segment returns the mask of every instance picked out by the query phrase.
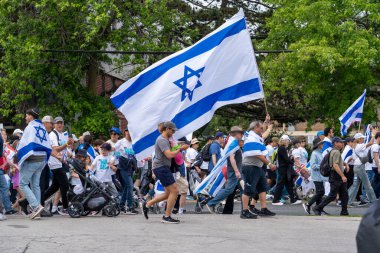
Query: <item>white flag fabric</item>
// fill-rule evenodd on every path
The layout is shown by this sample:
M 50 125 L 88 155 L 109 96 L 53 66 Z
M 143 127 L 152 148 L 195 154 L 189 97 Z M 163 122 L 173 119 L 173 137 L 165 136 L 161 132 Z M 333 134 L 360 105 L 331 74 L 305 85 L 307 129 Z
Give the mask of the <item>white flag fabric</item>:
M 151 155 L 156 139 L 159 135 L 157 125 L 164 121 L 173 121 L 179 130 L 175 133 L 175 137 L 182 137 L 198 129 L 210 121 L 215 111 L 224 105 L 240 103 L 259 99 L 264 97 L 254 52 L 249 33 L 247 29 L 244 14 L 242 10 L 217 29 L 192 46 L 167 57 L 149 67 L 120 86 L 118 90 L 111 96 L 111 100 L 117 109 L 121 111 L 128 121 L 128 128 L 132 138 L 134 150 L 138 159 L 142 159 Z
M 20 167 L 24 161 L 31 155 L 40 156 L 46 156 L 48 160 L 52 150 L 50 142 L 49 135 L 46 130 L 44 126 L 40 120 L 32 120 L 25 129 L 17 148 L 18 152 L 18 163 Z
M 223 156 L 219 159 L 217 163 L 208 176 L 198 185 L 194 191 L 194 194 L 202 193 L 211 196 L 215 197 L 220 190 L 225 184 L 226 180 L 222 172 L 223 168 L 227 165 L 227 159 L 233 154 L 240 148 L 238 141 L 232 137 L 231 137 L 225 148 L 223 152 Z
M 350 127 L 352 123 L 356 122 L 360 122 L 362 120 L 362 116 L 363 110 L 366 94 L 366 90 L 364 90 L 363 94 L 339 117 L 339 119 L 341 123 L 341 133 L 344 137 L 347 133 L 348 128 Z

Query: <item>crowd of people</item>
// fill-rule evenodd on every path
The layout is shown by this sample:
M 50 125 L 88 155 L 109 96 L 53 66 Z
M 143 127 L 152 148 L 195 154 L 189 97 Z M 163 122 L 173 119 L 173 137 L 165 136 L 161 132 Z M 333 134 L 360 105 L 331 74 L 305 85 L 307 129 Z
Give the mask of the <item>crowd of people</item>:
M 196 199 L 200 197 L 193 193 L 195 185 L 206 179 L 226 153 L 227 144 L 236 139 L 239 147 L 228 155 L 223 173 L 227 183 L 213 196 L 208 196 L 203 200 L 203 204 L 211 214 L 223 201 L 225 214 L 232 214 L 235 196 L 241 199 L 241 219 L 255 219 L 259 216 L 275 216 L 267 207 L 268 200 L 272 200 L 272 205 L 280 206 L 285 204 L 302 205 L 307 214 L 326 215 L 324 207 L 334 200 L 341 208 L 340 215 L 348 215 L 348 209 L 358 199 L 358 206 L 368 205 L 380 197 L 380 170 L 379 155 L 380 133 L 373 129 L 369 137 L 359 133 L 344 140 L 334 136 L 333 129 L 329 128 L 319 132 L 313 141 L 310 156 L 305 138 L 291 138 L 286 134 L 275 138 L 269 115 L 264 122 L 252 121 L 247 132 L 239 126 L 233 126 L 228 134 L 220 132 L 202 139 L 206 142 L 201 149 L 199 139 L 173 138 L 177 128 L 173 122 L 162 122 L 157 126 L 160 134 L 156 141 L 153 155 L 142 160 L 136 159 L 128 127 L 121 130 L 117 127 L 111 127 L 109 131 L 110 136 L 108 140 L 94 139 L 90 132 L 83 133 L 79 138 L 65 131 L 65 123 L 62 117 L 43 116 L 41 122 L 38 108 L 26 110 L 25 119 L 28 125 L 24 130 L 16 129 L 9 139 L 6 130 L 1 130 L 0 147 L 0 220 L 19 213 L 27 215 L 31 219 L 38 219 L 55 215 L 68 215 L 72 197 L 86 191 L 83 180 L 71 166 L 73 159 L 82 165 L 84 172 L 103 184 L 111 196 L 117 199 L 119 212 L 131 215 L 138 214 L 136 196 L 140 201 L 141 212 L 147 220 L 154 206 L 164 207 L 163 223 L 180 223 L 178 219 L 172 217 L 173 212 L 182 215 L 186 212 L 186 200 L 190 194 Z M 327 162 L 329 170 L 327 174 L 322 172 L 322 165 Z M 198 182 L 193 181 L 194 177 L 199 178 Z M 91 212 L 94 216 L 99 212 Z

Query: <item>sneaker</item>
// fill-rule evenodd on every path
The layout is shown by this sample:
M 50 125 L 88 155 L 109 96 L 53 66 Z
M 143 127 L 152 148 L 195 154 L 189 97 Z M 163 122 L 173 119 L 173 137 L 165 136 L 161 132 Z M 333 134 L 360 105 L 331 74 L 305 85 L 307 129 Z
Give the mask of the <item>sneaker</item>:
M 163 216 L 161 223 L 162 221 L 162 223 L 173 224 L 179 224 L 180 222 L 179 220 L 175 219 L 174 220 L 171 216 L 167 217 Z
M 51 217 L 54 215 L 52 213 L 44 209 L 40 214 L 41 217 Z
M 325 216 L 329 216 L 330 214 L 323 210 L 321 210 L 321 215 Z
M 310 204 L 309 206 L 306 202 L 306 204 L 302 204 L 305 211 L 307 213 L 310 215 L 311 213 L 311 209 Z
M 65 216 L 69 215 L 67 209 L 59 209 L 57 210 L 60 215 Z
M 251 213 L 248 209 L 246 210 L 242 210 L 240 217 L 242 219 L 257 219 L 258 215 L 256 214 Z
M 313 211 L 315 215 L 320 216 L 321 216 L 321 211 L 320 211 L 315 207 L 313 207 L 312 210 Z
M 0 221 L 8 220 L 7 219 L 7 218 L 4 214 L 0 213 Z
M 341 211 L 340 216 L 349 216 L 349 213 L 347 212 L 342 212 Z
M 18 212 L 12 209 L 10 210 L 5 212 L 5 215 L 12 215 L 17 213 Z
M 146 205 L 146 201 L 142 201 L 144 202 L 140 202 L 140 205 L 141 211 L 144 217 L 147 219 L 149 218 L 148 215 L 149 209 Z
M 252 214 L 257 215 L 261 214 L 260 213 L 260 210 L 256 209 L 255 206 L 251 205 L 250 204 L 248 209 Z
M 356 206 L 352 203 L 353 204 L 348 204 L 348 207 L 353 208 Z
M 277 206 L 281 206 L 285 204 L 282 202 L 272 202 L 272 205 Z
M 178 214 L 178 209 L 173 209 L 172 212 L 174 214 Z
M 272 213 L 269 209 L 265 208 L 262 208 L 260 212 L 259 211 L 259 216 L 264 217 L 269 217 L 274 216 L 277 214 L 273 212 Z
M 266 194 L 266 200 L 271 200 L 275 197 L 274 196 L 270 194 Z
M 367 205 L 368 203 L 368 202 L 361 200 L 358 204 L 357 206 L 359 207 L 363 207 Z
M 293 202 L 292 201 L 291 205 L 297 205 L 302 204 L 302 201 L 301 200 L 297 200 Z
M 339 199 L 336 204 L 337 206 L 341 207 L 341 201 Z
M 213 206 L 209 206 L 208 204 L 204 205 L 206 206 L 208 210 L 211 214 L 215 214 L 215 207 Z
M 30 219 L 34 219 L 43 211 L 44 207 L 40 205 L 37 207 L 36 207 L 30 215 Z
M 138 214 L 138 210 L 137 212 L 136 210 L 132 208 L 128 208 L 125 212 L 125 214 L 130 215 L 134 215 Z

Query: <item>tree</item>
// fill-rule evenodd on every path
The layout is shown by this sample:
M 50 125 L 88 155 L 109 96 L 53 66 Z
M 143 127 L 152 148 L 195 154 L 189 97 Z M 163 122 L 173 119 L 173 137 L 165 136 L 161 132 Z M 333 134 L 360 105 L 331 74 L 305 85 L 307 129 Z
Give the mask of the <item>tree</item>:
M 0 2 L 0 46 L 2 50 L 0 57 L 0 115 L 4 118 L 8 118 L 17 124 L 22 123 L 23 114 L 28 107 L 38 106 L 43 114 L 62 115 L 69 124 L 74 132 L 82 132 L 86 130 L 99 134 L 104 134 L 110 126 L 117 124 L 117 119 L 114 109 L 108 98 L 95 96 L 95 78 L 100 67 L 100 62 L 108 62 L 120 65 L 127 63 L 138 66 L 154 62 L 156 57 L 147 57 L 141 56 L 109 58 L 107 55 L 101 54 L 59 52 L 50 50 L 100 50 L 112 46 L 115 50 L 146 51 L 154 50 L 161 51 L 175 51 L 182 47 L 185 42 L 192 40 L 193 30 L 187 28 L 185 15 L 177 11 L 175 7 L 183 2 L 174 0 L 156 1 L 122 1 L 118 0 L 106 1 L 85 0 L 75 1 L 64 0 L 18 1 L 5 0 Z
M 322 120 L 338 126 L 338 118 L 348 107 L 367 88 L 368 94 L 366 102 L 363 122 L 369 122 L 377 118 L 375 108 L 378 104 L 378 95 L 373 88 L 379 84 L 380 70 L 379 66 L 380 58 L 380 7 L 377 1 L 359 0 L 350 0 L 346 1 L 328 0 L 313 1 L 303 0 L 273 0 L 268 2 L 276 6 L 276 11 L 267 21 L 268 37 L 259 47 L 267 49 L 288 49 L 294 52 L 277 55 L 268 55 L 261 64 L 263 79 L 271 107 L 277 110 L 289 106 L 294 109 L 294 113 L 312 122 L 316 120 Z

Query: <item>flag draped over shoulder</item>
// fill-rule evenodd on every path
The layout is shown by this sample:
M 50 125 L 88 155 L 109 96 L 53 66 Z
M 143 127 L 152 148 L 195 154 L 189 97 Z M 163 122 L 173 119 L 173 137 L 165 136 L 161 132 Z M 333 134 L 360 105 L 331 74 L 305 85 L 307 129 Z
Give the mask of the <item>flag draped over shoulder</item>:
M 366 95 L 366 91 L 365 89 L 363 93 L 340 117 L 339 118 L 339 119 L 341 123 L 341 133 L 344 137 L 347 133 L 348 128 L 355 122 L 360 122 L 362 119 L 363 109 Z
M 31 121 L 25 129 L 17 148 L 18 152 L 18 161 L 20 167 L 26 159 L 32 155 L 37 156 L 46 156 L 48 160 L 52 151 L 49 136 L 44 126 L 40 120 Z
M 149 67 L 139 74 L 121 85 L 111 97 L 111 101 L 115 106 L 128 119 L 128 128 L 133 141 L 133 148 L 138 159 L 142 159 L 151 155 L 156 139 L 159 135 L 157 125 L 164 121 L 173 121 L 177 127 L 176 137 L 182 137 L 198 129 L 210 121 L 215 111 L 224 105 L 240 103 L 259 99 L 264 97 L 254 52 L 247 28 L 243 11 L 228 20 L 220 27 L 193 45 L 165 58 Z
M 219 191 L 225 184 L 226 180 L 222 172 L 223 168 L 226 166 L 228 157 L 233 154 L 240 148 L 237 140 L 232 137 L 230 137 L 229 141 L 226 146 L 224 150 L 224 155 L 220 158 L 215 166 L 211 172 L 198 186 L 194 191 L 195 194 L 202 193 L 211 196 L 215 197 Z
M 341 156 L 344 162 L 347 163 L 348 163 L 349 159 L 352 158 L 353 154 L 353 152 L 352 148 L 348 145 L 346 145 L 343 151 Z
M 333 145 L 331 140 L 327 137 L 325 137 L 323 141 L 322 154 L 323 157 L 329 153 L 332 149 Z
M 256 156 L 261 155 L 266 156 L 268 155 L 268 151 L 266 147 L 262 138 L 257 134 L 253 131 L 252 130 L 245 134 L 245 142 L 243 147 L 244 157 L 249 156 Z

